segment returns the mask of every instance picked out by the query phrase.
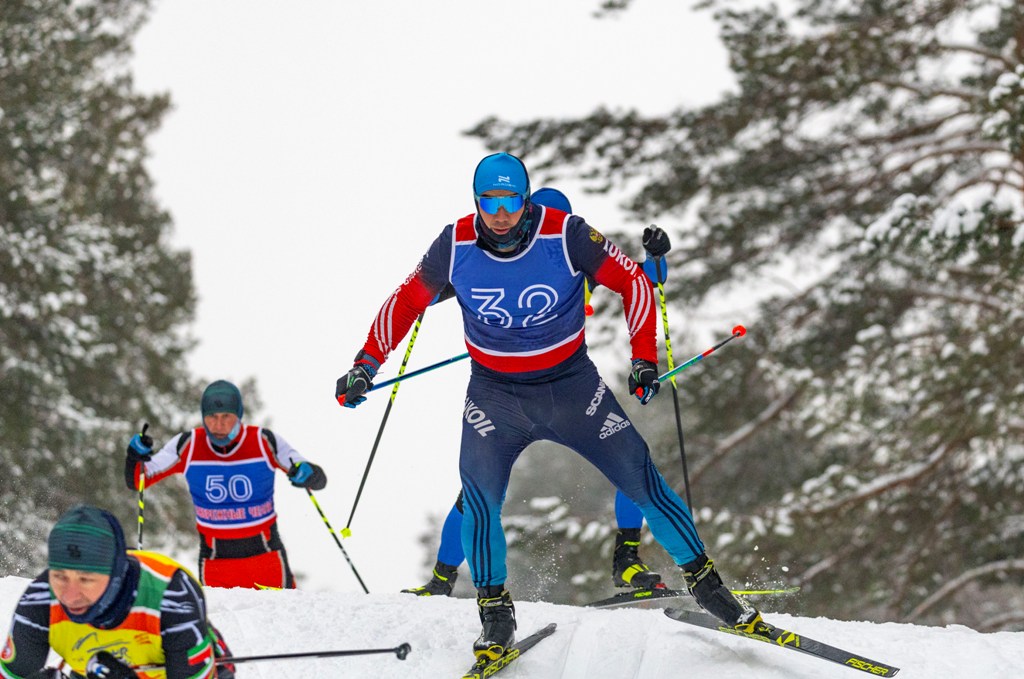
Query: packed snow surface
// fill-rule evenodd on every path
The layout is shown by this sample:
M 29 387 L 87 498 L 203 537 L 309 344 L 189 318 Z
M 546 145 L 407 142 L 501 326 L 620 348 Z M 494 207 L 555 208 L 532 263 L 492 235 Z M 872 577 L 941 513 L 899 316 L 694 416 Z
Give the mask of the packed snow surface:
M 291 678 L 458 679 L 472 662 L 471 645 L 480 628 L 473 600 L 386 593 L 369 594 L 206 589 L 211 618 L 225 636 L 236 656 L 369 648 L 386 650 L 407 642 L 412 649 L 406 660 L 400 661 L 394 653 L 326 659 L 300 659 L 246 663 L 238 666 L 239 679 L 282 679 Z M 697 679 L 854 679 L 871 675 L 782 649 L 686 625 L 666 618 L 660 609 L 623 608 L 598 610 L 539 602 L 516 602 L 520 637 L 554 621 L 558 630 L 497 676 L 506 679 L 664 679 L 670 677 Z M 810 637 L 901 668 L 898 678 L 965 679 L 1024 676 L 1024 633 L 1008 632 L 985 634 L 955 624 L 944 628 L 890 623 L 849 622 L 766 613 L 767 620 Z M 0 579 L 0 613 L 7 622 L 28 580 L 11 576 Z M 665 605 L 693 606 L 689 599 L 676 599 Z

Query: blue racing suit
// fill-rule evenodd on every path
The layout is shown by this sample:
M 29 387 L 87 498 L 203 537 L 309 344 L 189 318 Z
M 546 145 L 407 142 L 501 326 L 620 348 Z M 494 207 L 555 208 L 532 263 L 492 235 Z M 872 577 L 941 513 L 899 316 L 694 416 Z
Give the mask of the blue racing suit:
M 415 270 L 381 307 L 362 351 L 382 363 L 404 337 L 416 318 L 442 290 L 451 285 L 462 309 L 466 342 L 473 364 L 464 410 L 460 462 L 465 511 L 461 538 L 476 587 L 504 584 L 506 577 L 506 546 L 500 515 L 512 466 L 525 447 L 536 440 L 551 440 L 571 448 L 593 464 L 643 512 L 653 534 L 679 565 L 692 561 L 705 550 L 684 502 L 666 483 L 651 460 L 648 447 L 589 360 L 584 339 L 584 278 L 588 276 L 622 296 L 633 358 L 657 362 L 655 305 L 651 285 L 639 266 L 580 217 L 533 204 L 527 217 L 532 220 L 528 237 L 516 251 L 505 256 L 488 250 L 478 239 L 476 215 L 468 215 L 443 229 Z

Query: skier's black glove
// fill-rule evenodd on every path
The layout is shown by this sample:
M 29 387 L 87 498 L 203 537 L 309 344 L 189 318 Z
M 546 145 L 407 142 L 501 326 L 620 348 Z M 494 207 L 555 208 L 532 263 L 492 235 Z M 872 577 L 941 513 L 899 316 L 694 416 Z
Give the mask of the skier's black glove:
M 133 436 L 127 448 L 124 471 L 125 484 L 129 490 L 136 490 L 135 480 L 136 472 L 140 464 L 144 464 L 151 459 L 153 452 L 153 439 L 145 433 L 149 426 L 147 422 L 140 433 Z
M 660 388 L 660 383 L 658 378 L 657 365 L 644 359 L 635 359 L 632 363 L 631 371 L 628 380 L 628 389 L 635 395 L 642 405 L 646 405 L 658 392 Z
M 138 675 L 129 667 L 120 661 L 108 651 L 99 651 L 90 658 L 87 664 L 86 671 L 87 679 L 138 679 Z
M 288 474 L 288 477 L 294 487 L 302 487 L 317 491 L 321 490 L 326 486 L 327 480 L 326 474 L 322 468 L 315 464 L 307 462 L 294 463 Z
M 351 370 L 336 381 L 336 398 L 339 404 L 353 409 L 366 400 L 365 393 L 369 391 L 380 364 L 372 358 L 361 353 Z
M 652 225 L 645 228 L 642 238 L 643 247 L 648 254 L 652 257 L 662 257 L 670 251 L 671 247 L 670 241 L 666 232 L 656 225 Z
M 667 279 L 667 260 L 663 257 L 671 248 L 668 236 L 663 230 L 653 225 L 646 228 L 643 235 L 643 243 L 647 256 L 642 266 L 643 270 L 653 285 L 664 284 Z
M 149 425 L 145 424 L 141 433 L 133 436 L 127 448 L 127 457 L 130 462 L 148 462 L 153 454 L 153 439 L 145 433 Z

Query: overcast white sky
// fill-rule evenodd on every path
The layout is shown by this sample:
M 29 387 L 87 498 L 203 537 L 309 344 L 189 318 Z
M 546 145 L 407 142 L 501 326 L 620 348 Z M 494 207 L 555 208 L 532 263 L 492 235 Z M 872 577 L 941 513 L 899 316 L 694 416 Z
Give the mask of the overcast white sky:
M 175 107 L 152 142 L 151 168 L 160 201 L 174 215 L 174 244 L 192 251 L 199 302 L 192 372 L 211 379 L 256 376 L 266 408 L 260 419 L 327 471 L 330 483 L 317 497 L 336 529 L 344 526 L 387 402 L 384 389 L 355 411 L 338 407 L 333 397 L 335 379 L 348 369 L 381 303 L 412 269 L 444 225 L 472 211 L 471 173 L 487 149 L 459 134 L 490 114 L 513 120 L 581 116 L 601 104 L 655 113 L 715 99 L 731 82 L 714 25 L 706 13 L 692 13 L 687 1 L 637 0 L 635 8 L 619 17 L 597 21 L 591 15 L 599 0 L 532 0 L 493 4 L 471 0 L 364 2 L 336 0 L 164 0 L 139 35 L 133 64 L 138 86 L 144 92 L 170 91 Z M 424 554 L 417 540 L 430 514 L 445 515 L 458 491 L 458 439 L 468 365 L 464 362 L 409 381 L 399 392 L 345 546 L 371 591 L 393 591 L 425 581 Z M 356 592 L 360 587 L 304 494 L 279 478 L 277 496 L 282 534 L 302 587 Z M 408 370 L 465 352 L 457 306 L 451 301 L 427 312 Z M 628 226 L 612 201 L 580 196 L 563 184 L 578 213 L 599 229 Z M 403 350 L 384 366 L 380 380 L 396 375 Z

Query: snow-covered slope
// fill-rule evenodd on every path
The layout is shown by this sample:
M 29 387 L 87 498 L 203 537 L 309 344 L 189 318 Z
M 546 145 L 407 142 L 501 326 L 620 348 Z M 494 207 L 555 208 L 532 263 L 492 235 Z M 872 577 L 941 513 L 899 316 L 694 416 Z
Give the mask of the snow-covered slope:
M 402 594 L 346 594 L 208 589 L 207 594 L 212 618 L 238 656 L 335 649 L 392 648 L 406 641 L 413 648 L 405 662 L 390 654 L 329 659 L 302 659 L 244 664 L 238 667 L 241 679 L 302 678 L 457 679 L 472 661 L 470 648 L 479 628 L 474 602 L 465 599 L 417 598 Z M 557 622 L 558 631 L 497 676 L 506 679 L 663 679 L 671 676 L 692 679 L 817 679 L 821 678 L 854 679 L 870 675 L 788 651 L 691 627 L 668 619 L 658 610 L 629 609 L 595 610 L 536 602 L 517 602 L 518 629 L 523 636 L 549 622 Z M 899 678 L 976 679 L 995 677 L 1024 677 L 1024 633 L 982 634 L 961 626 L 938 628 L 899 624 L 878 624 L 802 618 L 777 614 L 767 616 L 771 621 L 817 639 L 902 668 Z M 0 617 L 5 625 L 28 579 L 14 577 L 0 578 Z

